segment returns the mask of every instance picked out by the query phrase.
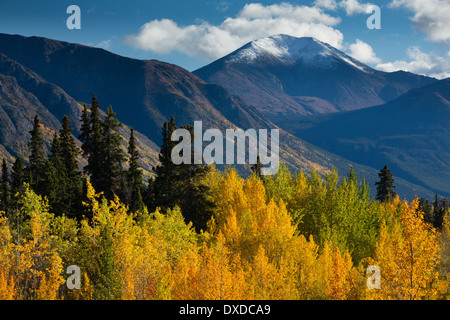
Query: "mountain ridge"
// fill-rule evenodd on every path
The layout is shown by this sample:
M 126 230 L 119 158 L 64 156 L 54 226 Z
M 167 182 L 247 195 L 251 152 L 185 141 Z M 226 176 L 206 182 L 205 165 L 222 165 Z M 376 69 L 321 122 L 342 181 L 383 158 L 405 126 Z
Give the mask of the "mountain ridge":
M 240 96 L 246 102 L 257 107 L 259 111 L 275 123 L 284 117 L 300 116 L 321 113 L 327 113 L 353 110 L 378 105 L 394 99 L 411 89 L 435 82 L 436 79 L 405 72 L 388 73 L 373 69 L 331 46 L 313 38 L 299 38 L 283 35 L 275 35 L 250 42 L 226 56 L 219 59 L 193 72 L 208 83 L 217 83 L 232 93 Z M 266 51 L 261 43 L 272 50 Z M 263 52 L 260 56 L 255 52 Z M 248 57 L 240 59 L 234 57 Z
M 388 163 L 394 172 L 407 180 L 433 190 L 444 196 L 450 196 L 450 165 L 448 160 L 450 156 L 450 77 L 420 88 L 414 89 L 394 100 L 380 106 L 338 114 L 320 115 L 298 119 L 294 123 L 287 120 L 282 126 L 295 135 L 299 136 L 313 144 L 358 163 L 373 167 Z
M 147 169 L 155 159 L 155 146 L 160 144 L 162 124 L 174 114 L 177 124 L 191 124 L 195 121 L 202 120 L 205 128 L 218 128 L 222 130 L 235 128 L 274 129 L 279 128 L 281 144 L 280 159 L 293 171 L 303 170 L 307 171 L 316 170 L 322 173 L 329 172 L 334 165 L 342 175 L 348 172 L 352 165 L 359 176 L 367 176 L 370 182 L 376 178 L 377 170 L 369 167 L 363 166 L 305 142 L 280 128 L 261 114 L 257 107 L 249 105 L 240 97 L 231 94 L 220 85 L 206 83 L 197 76 L 178 66 L 155 60 L 138 60 L 119 56 L 102 49 L 35 37 L 31 38 L 0 34 L 0 51 L 4 56 L 40 77 L 36 82 L 46 81 L 64 92 L 77 103 L 78 108 L 91 99 L 92 93 L 96 94 L 103 110 L 109 105 L 113 106 L 119 120 L 128 126 L 143 134 L 143 140 L 147 141 L 151 155 L 147 157 Z M 429 195 L 429 190 L 399 179 L 400 189 L 409 196 L 416 192 Z M 126 139 L 125 132 L 122 139 Z M 28 45 L 29 39 L 32 44 Z

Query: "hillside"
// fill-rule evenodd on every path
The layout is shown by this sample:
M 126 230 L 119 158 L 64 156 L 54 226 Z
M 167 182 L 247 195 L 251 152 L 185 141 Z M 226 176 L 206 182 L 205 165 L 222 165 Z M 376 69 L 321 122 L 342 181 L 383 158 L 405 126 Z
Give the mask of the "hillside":
M 284 121 L 282 126 L 295 135 L 304 139 L 331 152 L 356 162 L 373 167 L 381 167 L 387 162 L 394 173 L 400 177 L 446 196 L 450 195 L 450 116 L 450 79 L 448 78 L 418 89 L 414 89 L 395 100 L 376 107 L 344 113 L 295 119 L 295 121 Z

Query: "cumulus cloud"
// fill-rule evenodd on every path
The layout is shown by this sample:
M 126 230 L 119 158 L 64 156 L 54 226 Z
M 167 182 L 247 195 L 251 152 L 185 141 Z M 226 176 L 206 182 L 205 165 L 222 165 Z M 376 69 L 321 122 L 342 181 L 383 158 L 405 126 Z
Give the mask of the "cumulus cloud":
M 361 3 L 357 0 L 344 0 L 339 3 L 339 7 L 343 8 L 346 12 L 347 15 L 352 15 L 364 13 L 364 14 L 367 13 L 367 9 L 373 4 L 369 3 Z
M 388 5 L 392 8 L 405 8 L 413 12 L 415 14 L 411 19 L 416 29 L 423 31 L 431 41 L 444 43 L 448 45 L 450 44 L 450 28 L 448 27 L 448 23 L 450 15 L 450 1 L 446 0 L 394 0 Z
M 338 6 L 338 4 L 336 0 L 317 0 L 314 2 L 314 6 L 322 8 L 328 10 L 335 10 Z
M 361 62 L 371 64 L 378 63 L 376 64 L 381 63 L 381 59 L 377 57 L 371 46 L 363 41 L 359 39 L 357 39 L 355 43 L 351 44 L 349 47 L 349 53 L 352 57 Z
M 375 68 L 382 71 L 391 72 L 401 70 L 429 76 L 442 79 L 450 77 L 450 50 L 444 58 L 431 52 L 427 53 L 421 51 L 419 47 L 412 46 L 407 49 L 407 56 L 410 61 L 399 60 L 392 62 L 379 63 Z
M 166 53 L 177 51 L 193 56 L 198 56 L 210 59 L 215 59 L 225 55 L 245 44 L 255 39 L 275 34 L 286 34 L 297 37 L 312 36 L 339 49 L 342 49 L 343 34 L 334 27 L 341 22 L 340 18 L 324 13 L 320 7 L 313 6 L 293 5 L 286 3 L 277 4 L 265 6 L 257 3 L 252 3 L 244 6 L 235 18 L 228 18 L 219 25 L 213 25 L 205 21 L 193 25 L 181 26 L 172 20 L 164 19 L 151 21 L 143 25 L 138 33 L 134 35 L 130 35 L 125 38 L 126 42 L 138 48 L 159 53 Z

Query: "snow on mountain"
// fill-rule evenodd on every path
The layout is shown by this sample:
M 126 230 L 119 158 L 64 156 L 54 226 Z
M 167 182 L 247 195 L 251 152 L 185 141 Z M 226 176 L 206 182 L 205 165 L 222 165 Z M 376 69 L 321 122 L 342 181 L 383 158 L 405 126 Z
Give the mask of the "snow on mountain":
M 258 63 L 291 65 L 299 63 L 306 64 L 312 64 L 317 67 L 328 68 L 337 62 L 343 61 L 364 72 L 372 72 L 371 68 L 359 62 L 342 52 L 329 45 L 314 38 L 309 37 L 298 38 L 280 34 L 272 36 L 258 39 L 249 43 L 239 50 L 235 51 L 229 58 L 228 63 L 243 63 L 254 64 Z

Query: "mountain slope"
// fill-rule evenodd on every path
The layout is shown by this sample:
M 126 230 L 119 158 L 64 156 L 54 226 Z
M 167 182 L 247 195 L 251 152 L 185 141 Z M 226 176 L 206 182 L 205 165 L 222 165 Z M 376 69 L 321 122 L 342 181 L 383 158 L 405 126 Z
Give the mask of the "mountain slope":
M 47 147 L 53 136 L 54 132 L 61 129 L 60 121 L 64 115 L 68 116 L 72 123 L 74 136 L 77 137 L 79 133 L 81 110 L 81 105 L 58 86 L 48 82 L 36 73 L 13 60 L 0 53 L 0 154 L 7 158 L 10 164 L 18 155 L 28 159 L 28 150 L 29 132 L 32 128 L 34 115 L 39 115 Z M 150 173 L 151 169 L 157 162 L 158 147 L 146 137 L 140 133 L 136 132 L 137 144 L 141 154 L 141 164 L 147 177 Z M 122 147 L 126 151 L 130 131 L 129 127 L 125 126 L 119 130 L 122 137 Z M 81 146 L 80 142 L 76 140 L 77 145 Z M 85 162 L 80 156 L 80 162 Z
M 373 167 L 382 167 L 386 162 L 396 175 L 446 196 L 450 194 L 450 77 L 419 89 L 412 90 L 395 100 L 379 106 L 345 113 L 316 116 L 298 119 L 294 122 L 286 120 L 282 125 L 289 131 L 313 144 L 356 162 Z
M 221 86 L 206 83 L 191 73 L 177 66 L 154 60 L 138 60 L 122 57 L 101 49 L 36 37 L 26 37 L 0 34 L 0 53 L 18 65 L 12 70 L 25 70 L 39 79 L 30 82 L 42 83 L 47 82 L 44 86 L 23 84 L 23 90 L 34 96 L 47 110 L 51 109 L 55 114 L 69 111 L 80 112 L 71 106 L 73 99 L 79 105 L 90 101 L 92 93 L 96 94 L 104 111 L 111 104 L 120 121 L 142 133 L 141 150 L 147 150 L 143 157 L 142 162 L 146 161 L 147 169 L 156 161 L 156 145 L 160 145 L 162 124 L 174 115 L 178 125 L 189 124 L 199 120 L 203 121 L 203 129 L 216 128 L 222 131 L 235 128 L 274 129 L 278 127 L 267 119 L 254 107 L 247 104 L 239 97 L 231 95 Z M 315 169 L 322 173 L 328 172 L 335 165 L 342 175 L 349 171 L 350 166 L 354 166 L 357 173 L 372 182 L 376 179 L 377 170 L 362 166 L 307 143 L 280 129 L 280 160 L 294 171 L 302 170 L 309 171 Z M 50 108 L 51 102 L 56 99 L 55 94 L 50 95 L 51 99 L 46 100 L 38 89 L 51 86 L 60 95 L 66 94 L 68 103 L 54 104 L 55 108 Z M 417 192 L 430 195 L 430 191 L 405 181 L 399 180 L 402 193 L 410 196 Z M 123 136 L 126 143 L 128 128 L 124 128 Z M 69 109 L 58 111 L 58 106 Z M 22 78 L 10 72 L 17 80 Z M 14 103 L 18 104 L 21 100 L 17 99 Z M 3 67 L 4 72 L 10 69 Z
M 411 89 L 433 83 L 435 79 L 404 72 L 389 73 L 377 71 L 361 63 L 329 45 L 313 38 L 297 38 L 285 35 L 277 35 L 253 41 L 232 53 L 193 72 L 208 83 L 215 83 L 240 96 L 248 103 L 255 106 L 265 115 L 274 121 L 295 115 L 303 115 L 353 110 L 381 104 L 397 97 Z

